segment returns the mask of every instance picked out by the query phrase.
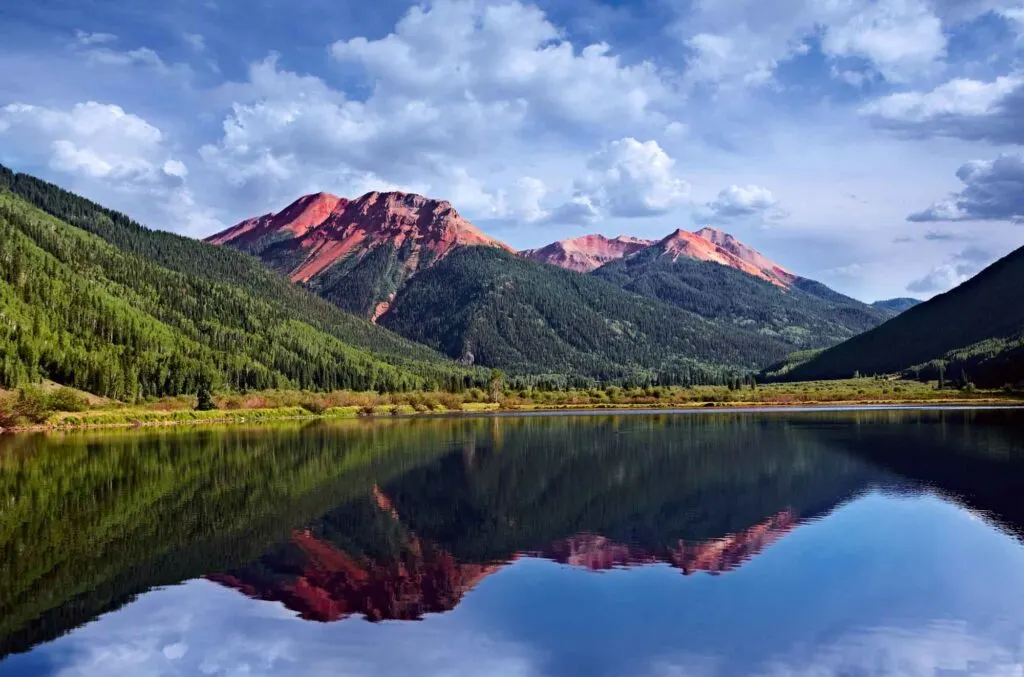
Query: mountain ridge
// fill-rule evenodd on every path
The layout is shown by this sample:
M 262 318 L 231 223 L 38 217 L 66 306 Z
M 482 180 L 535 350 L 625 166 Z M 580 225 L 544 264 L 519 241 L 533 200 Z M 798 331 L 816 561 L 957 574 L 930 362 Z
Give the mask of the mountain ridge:
M 965 382 L 972 381 L 984 387 L 997 387 L 1024 379 L 1024 306 L 1020 302 L 1020 291 L 1024 283 L 1024 246 L 997 261 L 957 287 L 911 308 L 878 327 L 830 348 L 785 373 L 786 380 L 804 380 L 846 378 L 858 372 L 865 375 L 899 373 L 930 379 L 941 378 L 946 371 L 950 378 Z
M 519 254 L 533 260 L 584 273 L 590 272 L 609 262 L 632 254 L 654 244 L 655 240 L 648 240 L 626 235 L 620 235 L 610 238 L 600 234 L 589 234 L 583 236 L 554 242 L 540 248 L 521 250 Z

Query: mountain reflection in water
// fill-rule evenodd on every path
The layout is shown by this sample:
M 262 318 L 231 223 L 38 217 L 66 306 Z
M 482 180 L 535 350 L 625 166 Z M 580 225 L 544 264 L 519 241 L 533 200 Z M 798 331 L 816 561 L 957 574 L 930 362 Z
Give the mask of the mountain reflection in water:
M 279 602 L 305 620 L 327 622 L 358 616 L 372 621 L 419 619 L 455 609 L 485 579 L 526 559 L 542 559 L 593 572 L 652 565 L 675 569 L 682 575 L 730 575 L 793 534 L 867 492 L 900 495 L 936 493 L 969 508 L 1018 538 L 1023 526 L 1024 416 L 1006 411 L 875 411 L 834 413 L 564 416 L 331 423 L 266 427 L 25 436 L 0 438 L 0 543 L 0 656 L 31 650 L 129 602 L 152 589 L 202 577 L 258 600 Z

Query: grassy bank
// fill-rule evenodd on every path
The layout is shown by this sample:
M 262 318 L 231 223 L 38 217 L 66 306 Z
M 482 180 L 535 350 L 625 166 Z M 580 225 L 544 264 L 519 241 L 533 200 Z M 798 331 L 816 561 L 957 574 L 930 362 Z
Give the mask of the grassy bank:
M 476 389 L 462 393 L 424 392 L 389 394 L 354 392 L 313 393 L 298 391 L 269 391 L 245 394 L 222 394 L 213 398 L 214 409 L 197 411 L 195 398 L 176 397 L 129 405 L 95 398 L 53 385 L 0 394 L 0 428 L 10 431 L 61 428 L 248 422 L 309 418 L 351 418 L 377 416 L 440 415 L 481 412 L 650 408 L 657 409 L 708 407 L 937 404 L 1024 404 L 1024 392 L 937 389 L 936 384 L 892 379 L 859 378 L 846 380 L 775 384 L 735 389 L 719 386 L 630 388 L 612 388 L 558 391 L 525 390 L 488 394 Z

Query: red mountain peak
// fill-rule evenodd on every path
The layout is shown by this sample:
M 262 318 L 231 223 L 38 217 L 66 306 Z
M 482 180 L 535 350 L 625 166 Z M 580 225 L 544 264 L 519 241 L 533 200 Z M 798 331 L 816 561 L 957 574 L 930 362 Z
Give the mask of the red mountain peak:
M 797 277 L 755 250 L 745 245 L 731 235 L 711 227 L 706 227 L 694 233 L 678 229 L 664 239 L 659 244 L 666 254 L 673 256 L 673 261 L 683 257 L 712 262 L 731 267 L 769 282 L 779 287 L 788 288 Z
M 589 272 L 609 262 L 632 254 L 653 244 L 653 242 L 630 236 L 621 235 L 614 238 L 608 238 L 599 234 L 592 234 L 556 242 L 541 248 L 522 251 L 520 254 L 533 260 L 551 264 L 579 272 Z
M 708 240 L 742 260 L 752 265 L 770 277 L 774 278 L 783 286 L 789 287 L 798 276 L 771 260 L 756 250 L 744 244 L 730 234 L 710 226 L 707 226 L 697 231 L 698 235 Z
M 324 192 L 320 192 L 302 196 L 277 213 L 271 213 L 245 220 L 233 227 L 209 237 L 206 241 L 215 244 L 232 243 L 238 245 L 242 245 L 254 242 L 268 235 L 282 233 L 292 237 L 299 237 L 318 227 L 336 210 L 344 209 L 349 200 Z

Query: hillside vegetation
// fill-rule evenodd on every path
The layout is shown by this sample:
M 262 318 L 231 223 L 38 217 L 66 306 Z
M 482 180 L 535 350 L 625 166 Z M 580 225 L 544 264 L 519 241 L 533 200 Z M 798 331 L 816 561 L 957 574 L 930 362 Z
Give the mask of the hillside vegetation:
M 882 325 L 832 348 L 787 372 L 786 378 L 790 380 L 830 379 L 848 377 L 857 372 L 864 375 L 909 371 L 936 378 L 940 362 L 946 377 L 963 379 L 984 387 L 996 387 L 1021 380 L 1024 376 L 1022 337 L 1024 333 L 1024 305 L 1021 301 L 1021 293 L 1024 288 L 1024 247 L 1008 255 L 958 287 L 910 309 Z
M 684 258 L 674 259 L 655 246 L 629 257 L 611 262 L 594 271 L 594 275 L 632 292 L 677 306 L 706 318 L 746 328 L 798 348 L 817 348 L 829 346 L 876 326 L 893 315 L 888 311 L 877 309 L 840 294 L 810 280 L 798 279 L 792 288 L 784 289 L 740 271 L 717 263 Z
M 435 353 L 345 313 L 269 271 L 249 256 L 178 236 L 147 230 L 123 216 L 34 178 L 0 169 L 0 320 L 0 386 L 10 387 L 47 378 L 104 396 L 124 399 L 194 392 L 204 384 L 242 390 L 283 386 L 332 391 L 339 388 L 397 390 L 466 384 L 485 380 Z
M 383 325 L 456 358 L 471 354 L 478 363 L 498 366 L 511 372 L 572 373 L 605 380 L 627 377 L 656 378 L 659 383 L 722 382 L 723 373 L 762 366 L 783 357 L 788 347 L 776 338 L 732 326 L 713 323 L 693 313 L 624 291 L 605 280 L 524 259 L 491 247 L 466 247 L 456 250 L 429 269 L 420 272 L 397 295 L 390 311 L 382 318 Z

